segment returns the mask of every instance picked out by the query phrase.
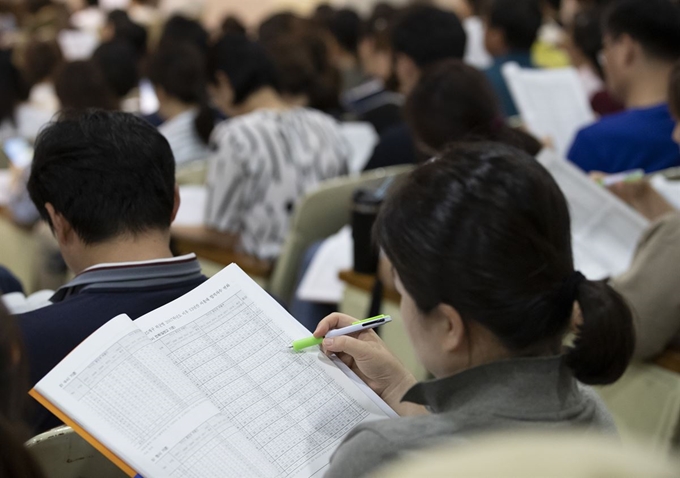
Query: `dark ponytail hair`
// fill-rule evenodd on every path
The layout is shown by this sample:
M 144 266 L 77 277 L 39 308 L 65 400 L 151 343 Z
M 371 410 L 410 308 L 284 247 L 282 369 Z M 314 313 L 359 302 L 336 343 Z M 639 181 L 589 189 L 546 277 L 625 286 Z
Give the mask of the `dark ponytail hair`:
M 463 140 L 491 140 L 506 143 L 521 149 L 532 155 L 536 155 L 542 148 L 541 143 L 529 134 L 509 127 L 504 122 L 494 90 L 482 72 L 456 59 L 450 59 L 438 63 L 426 69 L 417 85 L 408 97 L 404 107 L 404 112 L 410 128 L 421 145 L 430 153 L 441 151 L 450 143 Z
M 206 70 L 204 54 L 197 47 L 189 43 L 180 42 L 178 43 L 166 43 L 153 54 L 149 61 L 149 78 L 154 85 L 162 88 L 169 95 L 178 99 L 184 103 L 196 105 L 199 109 L 194 125 L 197 133 L 204 143 L 208 144 L 215 122 L 215 116 L 213 111 L 210 107 L 206 87 Z
M 391 194 L 382 207 L 374 229 L 378 242 L 392 263 L 403 285 L 421 311 L 427 313 L 442 303 L 453 306 L 465 321 L 476 321 L 497 336 L 507 349 L 519 357 L 542 354 L 549 349 L 558 350 L 570 326 L 574 301 L 579 301 L 584 321 L 572 348 L 566 354 L 565 361 L 579 381 L 589 384 L 613 383 L 625 371 L 634 350 L 633 317 L 624 300 L 605 283 L 586 281 L 573 269 L 569 212 L 565 198 L 550 174 L 530 156 L 516 148 L 498 143 L 459 143 L 436 159 L 419 167 Z

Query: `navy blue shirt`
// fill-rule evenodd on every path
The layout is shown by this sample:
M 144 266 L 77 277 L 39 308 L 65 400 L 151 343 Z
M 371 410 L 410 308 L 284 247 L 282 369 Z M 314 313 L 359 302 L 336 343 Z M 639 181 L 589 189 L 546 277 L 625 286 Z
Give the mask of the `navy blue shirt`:
M 17 316 L 17 322 L 22 332 L 30 368 L 30 385 L 33 386 L 55 367 L 62 359 L 97 329 L 117 315 L 126 314 L 133 320 L 182 296 L 204 282 L 206 278 L 200 273 L 200 267 L 195 259 L 178 258 L 176 262 L 156 263 L 118 267 L 82 273 L 54 295 L 51 305 Z M 36 406 L 31 423 L 37 433 L 61 425 L 60 421 L 45 409 Z
M 392 166 L 407 164 L 416 164 L 419 159 L 411 132 L 405 122 L 400 123 L 387 129 L 380 137 L 379 141 L 374 150 L 370 159 L 364 168 L 365 171 Z
M 534 68 L 530 52 L 515 51 L 508 54 L 494 58 L 492 66 L 488 68 L 484 71 L 487 77 L 494 89 L 498 97 L 502 111 L 505 117 L 517 116 L 518 112 L 517 108 L 512 98 L 510 91 L 502 73 L 502 68 L 505 63 L 514 62 L 523 68 Z
M 581 130 L 578 134 L 568 154 L 568 158 L 586 172 L 595 171 L 614 173 L 640 168 L 647 173 L 680 166 L 680 149 L 672 139 L 672 134 L 675 124 L 667 104 L 647 108 L 633 109 L 604 117 L 600 121 Z

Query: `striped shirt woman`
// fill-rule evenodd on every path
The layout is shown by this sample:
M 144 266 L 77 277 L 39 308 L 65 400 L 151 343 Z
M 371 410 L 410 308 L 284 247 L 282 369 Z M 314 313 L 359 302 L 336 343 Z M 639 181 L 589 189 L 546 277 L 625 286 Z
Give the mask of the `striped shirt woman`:
M 211 140 L 216 151 L 209 161 L 208 177 L 209 195 L 206 214 L 206 223 L 214 229 L 239 234 L 242 251 L 264 259 L 273 259 L 278 256 L 288 231 L 290 219 L 297 200 L 325 180 L 347 174 L 350 149 L 342 136 L 337 122 L 326 114 L 307 108 L 261 109 L 226 121 L 216 127 Z

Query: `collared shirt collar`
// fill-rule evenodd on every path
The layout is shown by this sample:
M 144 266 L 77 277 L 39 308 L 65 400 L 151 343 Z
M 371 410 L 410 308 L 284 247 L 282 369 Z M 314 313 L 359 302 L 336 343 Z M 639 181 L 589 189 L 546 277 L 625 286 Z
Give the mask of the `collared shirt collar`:
M 89 267 L 80 273 L 71 281 L 57 290 L 50 300 L 52 302 L 59 302 L 84 290 L 140 287 L 166 286 L 202 277 L 200 265 L 194 253 L 183 256 L 143 261 L 112 263 L 104 263 Z
M 487 409 L 492 408 L 504 409 L 509 413 L 513 412 L 513 403 L 519 403 L 524 408 L 529 399 L 535 406 L 533 411 L 538 414 L 564 409 L 565 401 L 578 400 L 577 385 L 570 370 L 565 365 L 561 356 L 545 357 L 519 358 L 494 362 L 466 370 L 449 377 L 418 383 L 408 391 L 402 400 L 426 406 L 432 413 L 440 413 L 463 408 Z M 526 413 L 525 409 L 516 412 Z
M 512 50 L 506 54 L 494 58 L 494 65 L 502 65 L 508 62 L 514 62 L 518 63 L 520 67 L 529 68 L 534 66 L 531 53 L 529 52 L 517 50 Z

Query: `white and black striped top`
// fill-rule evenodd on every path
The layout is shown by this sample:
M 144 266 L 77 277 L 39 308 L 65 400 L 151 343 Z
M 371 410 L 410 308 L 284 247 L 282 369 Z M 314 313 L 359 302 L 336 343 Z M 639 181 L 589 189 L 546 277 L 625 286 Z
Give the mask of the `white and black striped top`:
M 159 132 L 168 140 L 174 156 L 176 164 L 179 166 L 187 164 L 194 161 L 205 160 L 211 153 L 209 147 L 202 141 L 197 132 L 194 124 L 198 111 L 194 109 L 184 112 L 165 122 L 158 127 Z
M 308 108 L 295 108 L 284 111 L 263 109 L 225 121 L 216 127 L 211 140 L 216 151 L 209 160 L 208 175 L 209 198 L 207 202 L 206 223 L 213 228 L 239 234 L 243 251 L 267 259 L 277 258 L 289 228 L 290 219 L 297 200 L 324 180 L 347 174 L 350 151 L 337 122 L 326 114 Z

